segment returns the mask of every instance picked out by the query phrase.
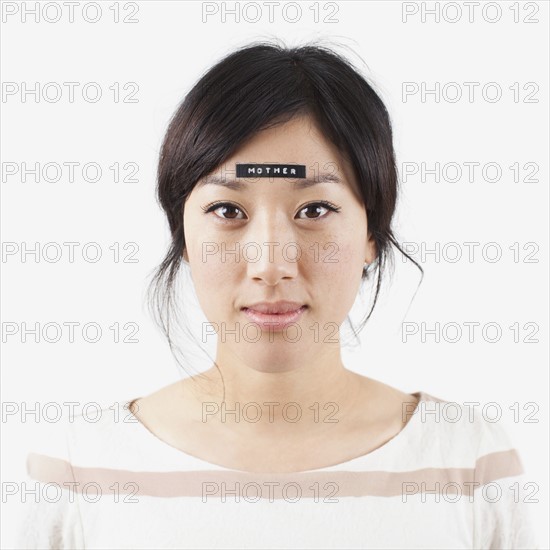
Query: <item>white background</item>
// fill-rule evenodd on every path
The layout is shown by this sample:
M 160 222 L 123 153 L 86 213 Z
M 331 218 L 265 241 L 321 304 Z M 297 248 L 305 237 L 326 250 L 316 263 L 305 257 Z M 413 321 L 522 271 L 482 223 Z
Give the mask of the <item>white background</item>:
M 73 184 L 65 176 L 56 184 L 2 173 L 2 242 L 18 245 L 79 242 L 74 263 L 68 262 L 67 247 L 58 263 L 19 253 L 2 257 L 2 481 L 17 479 L 24 468 L 26 438 L 36 427 L 31 414 L 22 425 L 20 414 L 5 415 L 8 402 L 21 409 L 66 401 L 111 403 L 147 394 L 184 376 L 145 308 L 144 291 L 150 275 L 166 253 L 170 232 L 153 193 L 159 148 L 170 116 L 199 77 L 227 52 L 254 40 L 277 38 L 292 46 L 319 39 L 346 55 L 376 86 L 391 113 L 399 168 L 405 163 L 459 163 L 465 172 L 457 183 L 410 175 L 404 182 L 395 219 L 399 242 L 424 243 L 429 249 L 457 242 L 464 257 L 453 263 L 456 248 L 448 249 L 448 257 L 416 254 L 427 275 L 408 309 L 420 277 L 419 270 L 396 251 L 395 272 L 362 335 L 362 347 L 344 349 L 343 358 L 349 368 L 408 392 L 423 391 L 448 401 L 500 404 L 503 423 L 521 454 L 529 481 L 539 484 L 538 504 L 531 504 L 543 548 L 550 547 L 545 527 L 548 510 L 548 33 L 548 2 L 517 3 L 519 22 L 514 22 L 513 2 L 498 2 L 484 13 L 480 2 L 470 23 L 466 5 L 456 2 L 463 15 L 453 24 L 457 11 L 447 2 L 319 2 L 320 22 L 314 22 L 313 2 L 301 2 L 301 17 L 290 7 L 283 18 L 282 1 L 271 24 L 267 7 L 259 1 L 261 20 L 247 23 L 255 11 L 222 17 L 222 8 L 204 21 L 201 2 L 138 2 L 137 23 L 113 23 L 113 2 L 99 2 L 103 16 L 95 23 L 87 23 L 78 6 L 71 24 L 66 7 L 59 22 L 35 21 L 35 15 L 9 14 L 6 1 L 3 5 L 1 79 L 19 86 L 19 93 L 2 96 L 2 163 L 99 162 L 104 172 L 98 183 L 84 182 L 78 168 Z M 6 334 L 7 324 L 62 322 L 99 323 L 104 335 L 96 344 L 84 342 L 79 328 L 72 344 L 65 333 L 57 344 Z M 435 102 L 434 95 L 402 97 L 403 82 L 424 84 L 477 82 L 472 103 L 462 85 L 463 99 L 453 103 L 454 89 Z M 425 323 L 428 328 L 455 322 L 463 329 L 462 337 L 453 344 L 454 329 L 437 344 L 432 334 L 423 341 L 418 334 L 403 342 L 401 322 Z M 60 102 L 36 101 L 31 93 L 23 102 L 20 87 L 37 83 L 59 82 L 65 92 Z M 497 163 L 503 171 L 499 182 L 485 181 L 479 166 L 471 183 L 464 162 Z M 137 322 L 139 343 L 114 343 L 110 325 Z M 113 183 L 111 164 L 138 163 L 137 183 Z M 137 82 L 137 103 L 114 102 L 110 85 Z M 110 245 L 137 242 L 137 263 L 114 262 Z M 514 181 L 511 165 L 538 164 L 537 182 Z M 17 507 L 12 498 L 3 508 L 3 548 L 11 545 L 10 521 Z M 96 104 L 84 101 L 81 90 L 87 82 L 98 82 L 104 95 Z M 94 264 L 81 258 L 83 243 L 98 242 L 104 255 Z M 530 412 L 523 405 L 535 402 L 537 423 L 515 422 L 510 406 L 518 402 L 521 421 Z M 498 343 L 483 338 L 480 328 L 487 323 L 497 323 L 503 331 Z M 490 103 L 480 92 L 491 81 L 502 88 L 502 99 Z M 482 245 L 493 242 L 503 250 L 501 260 L 492 262 L 482 255 Z M 208 358 L 197 352 L 191 372 L 211 366 Z M 537 102 L 525 103 L 531 81 L 538 85 Z M 432 13 L 422 22 L 421 9 L 440 7 L 439 24 Z M 77 82 L 75 101 L 70 103 L 64 82 Z M 479 323 L 474 341 L 469 343 L 466 322 Z M 471 263 L 464 242 L 480 243 Z M 131 13 L 131 3 L 119 3 L 121 19 Z M 529 344 L 527 322 L 539 328 Z M 513 323 L 519 323 L 519 342 L 514 342 Z M 509 87 L 519 82 L 519 102 Z M 519 243 L 519 261 L 514 261 L 513 243 Z M 403 22 L 403 9 L 418 10 Z M 523 261 L 538 246 L 531 263 Z M 357 306 L 355 320 L 367 311 Z M 205 319 L 196 311 L 196 325 Z M 521 167 L 520 180 L 529 174 Z M 54 7 L 45 16 L 55 18 Z

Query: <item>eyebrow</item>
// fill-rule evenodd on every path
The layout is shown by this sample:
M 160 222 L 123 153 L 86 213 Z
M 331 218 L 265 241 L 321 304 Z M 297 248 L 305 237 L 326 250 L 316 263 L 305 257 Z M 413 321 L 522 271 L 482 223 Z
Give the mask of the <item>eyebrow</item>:
M 318 184 L 329 183 L 343 184 L 344 182 L 336 174 L 319 174 L 319 176 L 315 178 L 301 178 L 294 182 L 293 183 L 293 188 L 298 190 L 308 188 Z M 223 177 L 212 175 L 213 176 L 208 176 L 197 185 L 201 187 L 209 184 L 222 186 L 234 190 L 242 190 L 248 188 L 248 183 L 243 181 L 238 181 L 234 179 L 227 179 Z M 255 178 L 241 178 L 244 179 L 257 179 Z M 260 179 L 269 179 L 267 178 L 257 178 Z M 277 180 L 282 178 L 273 178 Z

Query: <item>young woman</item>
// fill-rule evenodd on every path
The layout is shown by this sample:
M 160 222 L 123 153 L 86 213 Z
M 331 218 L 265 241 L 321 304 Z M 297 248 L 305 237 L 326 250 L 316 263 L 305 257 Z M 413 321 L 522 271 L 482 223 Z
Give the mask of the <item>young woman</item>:
M 409 394 L 348 370 L 341 360 L 340 330 L 361 288 L 376 274 L 376 300 L 392 245 L 402 251 L 391 230 L 398 184 L 389 114 L 373 87 L 345 59 L 323 46 L 289 48 L 262 43 L 236 50 L 210 69 L 188 94 L 171 121 L 160 154 L 157 195 L 169 221 L 172 243 L 154 281 L 154 296 L 163 327 L 172 347 L 173 314 L 180 305 L 174 295 L 177 271 L 188 268 L 201 307 L 218 342 L 213 367 L 148 395 L 123 401 L 115 412 L 92 424 L 80 419 L 50 435 L 47 448 L 28 457 L 29 476 L 42 484 L 55 483 L 62 488 L 58 502 L 31 504 L 21 540 L 29 548 L 536 548 L 522 502 L 508 488 L 523 477 L 520 459 L 501 428 L 463 410 L 460 420 L 447 423 L 436 410 L 446 402 L 420 391 Z M 489 485 L 502 489 L 498 501 L 484 493 Z M 93 487 L 100 497 L 94 501 L 83 487 Z

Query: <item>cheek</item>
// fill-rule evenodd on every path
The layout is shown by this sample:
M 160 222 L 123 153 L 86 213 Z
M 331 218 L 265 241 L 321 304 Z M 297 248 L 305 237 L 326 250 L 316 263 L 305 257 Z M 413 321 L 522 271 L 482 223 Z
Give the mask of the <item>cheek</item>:
M 214 256 L 210 256 L 207 254 L 203 254 L 202 257 L 199 255 L 194 257 L 192 265 L 193 272 L 196 279 L 195 284 L 201 287 L 205 287 L 211 291 L 215 292 L 218 287 L 212 285 L 217 284 L 219 285 L 222 280 L 227 280 L 230 270 L 223 264 L 219 263 Z
M 336 286 L 337 281 L 341 292 L 346 292 L 355 293 L 355 289 L 351 288 L 357 283 L 358 284 L 361 278 L 364 259 L 360 251 L 351 248 L 341 247 L 338 255 L 335 259 L 335 263 L 324 264 L 324 269 L 328 277 L 333 280 Z
M 363 251 L 353 245 L 340 242 L 338 249 L 338 254 L 334 255 L 331 262 L 320 262 L 313 267 L 316 275 L 312 278 L 314 299 L 322 309 L 326 311 L 327 321 L 340 323 L 345 319 L 354 303 L 361 284 L 362 269 L 364 264 Z
M 214 254 L 207 252 L 207 248 L 201 253 L 201 247 L 190 257 L 193 282 L 198 301 L 205 315 L 209 321 L 217 322 L 218 313 L 222 314 L 221 310 L 225 305 L 228 299 L 228 289 L 235 284 L 232 280 L 232 271 L 231 264 L 227 263 L 221 263 L 219 260 L 219 254 Z
M 356 224 L 349 222 L 337 232 L 333 232 L 325 236 L 323 245 L 319 247 L 320 251 L 319 255 L 320 259 L 319 265 L 321 269 L 336 280 L 349 282 L 361 277 L 361 271 L 365 261 L 366 223 L 364 228 L 358 221 Z

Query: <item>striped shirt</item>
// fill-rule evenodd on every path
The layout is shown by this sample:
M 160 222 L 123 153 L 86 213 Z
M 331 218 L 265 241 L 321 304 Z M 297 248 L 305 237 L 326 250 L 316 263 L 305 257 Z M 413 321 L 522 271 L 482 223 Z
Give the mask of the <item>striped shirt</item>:
M 525 481 L 521 461 L 502 426 L 484 419 L 478 411 L 456 404 L 452 413 L 441 415 L 445 401 L 417 391 L 418 404 L 404 428 L 388 442 L 365 455 L 328 467 L 295 473 L 259 474 L 226 468 L 185 453 L 156 437 L 127 409 L 131 399 L 105 408 L 95 423 L 79 414 L 70 421 L 49 425 L 42 444 L 34 446 L 27 459 L 27 483 L 38 490 L 26 501 L 19 531 L 17 548 L 103 549 L 186 548 L 301 548 L 530 549 L 538 548 L 530 522 L 529 499 L 524 490 Z

